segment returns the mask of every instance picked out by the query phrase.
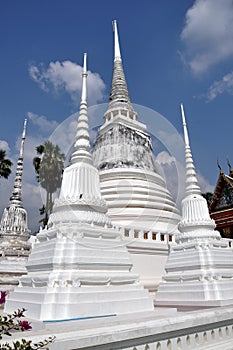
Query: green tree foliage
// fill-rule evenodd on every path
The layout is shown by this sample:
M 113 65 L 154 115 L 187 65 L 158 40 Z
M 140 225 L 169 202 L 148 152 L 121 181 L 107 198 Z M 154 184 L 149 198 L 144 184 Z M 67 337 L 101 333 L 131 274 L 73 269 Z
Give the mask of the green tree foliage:
M 0 177 L 3 177 L 7 179 L 8 177 L 11 173 L 11 167 L 13 163 L 8 159 L 6 157 L 6 151 L 0 149 Z
M 202 193 L 202 196 L 206 199 L 208 206 L 209 207 L 213 199 L 213 193 L 209 192 L 205 192 L 207 193 Z
M 49 141 L 46 141 L 43 145 L 39 145 L 36 149 L 38 156 L 33 159 L 33 163 L 37 176 L 36 175 L 37 180 L 46 192 L 46 201 L 42 208 L 40 208 L 40 214 L 46 216 L 39 222 L 43 222 L 44 228 L 47 223 L 50 212 L 51 213 L 53 205 L 53 193 L 55 193 L 57 189 L 61 187 L 62 177 L 63 170 L 65 157 L 63 153 L 61 153 L 60 148 L 56 145 Z

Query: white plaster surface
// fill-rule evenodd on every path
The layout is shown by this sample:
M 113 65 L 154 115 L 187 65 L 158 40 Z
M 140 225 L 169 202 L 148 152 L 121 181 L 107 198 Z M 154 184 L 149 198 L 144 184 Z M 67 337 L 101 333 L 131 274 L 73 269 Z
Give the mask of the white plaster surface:
M 29 338 L 36 342 L 42 339 L 52 336 L 56 337 L 55 342 L 48 346 L 50 350 L 100 349 L 103 350 L 126 349 L 135 350 L 155 349 L 168 350 L 170 341 L 173 345 L 172 349 L 178 350 L 179 349 L 214 349 L 222 350 L 233 349 L 232 331 L 233 319 L 233 309 L 232 306 L 182 313 L 177 313 L 175 309 L 156 309 L 154 312 L 140 313 L 100 319 L 72 321 L 55 323 L 34 324 L 38 331 L 24 332 L 24 337 Z M 12 341 L 20 338 L 23 333 L 17 333 L 10 339 L 5 338 L 0 342 L 3 343 L 6 339 Z

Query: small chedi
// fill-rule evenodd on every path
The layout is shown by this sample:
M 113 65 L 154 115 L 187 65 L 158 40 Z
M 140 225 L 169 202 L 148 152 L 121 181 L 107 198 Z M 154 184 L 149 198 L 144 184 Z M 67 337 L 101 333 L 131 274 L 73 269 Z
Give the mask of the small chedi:
M 111 89 L 108 108 L 104 115 L 104 123 L 99 129 L 99 134 L 94 144 L 93 151 L 94 163 L 100 174 L 100 179 L 101 193 L 107 204 L 110 217 L 113 223 L 117 225 L 141 230 L 159 232 L 163 234 L 177 231 L 177 227 L 180 217 L 179 213 L 166 186 L 165 181 L 157 172 L 152 146 L 151 138 L 146 129 L 146 125 L 138 121 L 138 117 L 131 102 L 123 69 L 117 26 L 117 22 L 113 20 L 114 32 L 114 65 Z
M 210 217 L 206 200 L 201 194 L 200 188 L 198 184 L 192 157 L 183 106 L 181 105 L 182 118 L 183 122 L 185 146 L 186 168 L 186 189 L 185 196 L 182 202 L 182 217 L 178 227 L 180 232 L 176 237 L 177 245 L 172 245 L 168 259 L 165 268 L 166 272 L 160 285 L 156 297 L 156 305 L 167 305 L 189 308 L 211 307 L 232 304 L 233 300 L 232 290 L 233 286 L 233 267 L 232 250 L 229 246 L 227 241 L 221 238 L 220 233 L 215 230 L 215 222 Z
M 21 275 L 26 274 L 25 265 L 30 252 L 30 242 L 29 244 L 30 233 L 27 222 L 27 213 L 23 206 L 22 195 L 22 180 L 23 168 L 24 146 L 26 131 L 27 120 L 25 118 L 20 150 L 16 171 L 12 196 L 10 198 L 10 202 L 8 207 L 4 209 L 1 220 L 0 227 L 0 250 L 1 254 L 0 259 L 0 290 L 7 290 L 11 289 L 18 284 L 18 281 Z
M 105 201 L 101 198 L 98 171 L 94 166 L 90 149 L 87 108 L 87 80 L 86 57 L 85 53 L 82 80 L 82 91 L 75 146 L 71 158 L 71 164 L 64 171 L 60 195 L 56 201 L 46 229 L 39 232 L 28 261 L 27 268 L 28 274 L 20 279 L 20 284 L 8 297 L 5 308 L 5 312 L 12 312 L 20 305 L 28 310 L 26 316 L 39 320 L 55 320 L 114 315 L 132 312 L 147 311 L 153 310 L 153 302 L 148 293 L 138 281 L 138 275 L 131 272 L 132 264 L 125 244 L 122 240 L 119 230 L 115 230 L 108 217 Z

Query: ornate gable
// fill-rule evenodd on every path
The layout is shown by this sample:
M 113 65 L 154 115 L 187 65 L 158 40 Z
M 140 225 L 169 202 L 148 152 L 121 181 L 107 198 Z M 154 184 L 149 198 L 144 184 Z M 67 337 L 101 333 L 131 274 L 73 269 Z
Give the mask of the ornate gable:
M 221 169 L 220 173 L 216 186 L 214 193 L 213 199 L 209 209 L 211 213 L 227 209 L 233 208 L 233 178 L 229 176 L 224 174 Z

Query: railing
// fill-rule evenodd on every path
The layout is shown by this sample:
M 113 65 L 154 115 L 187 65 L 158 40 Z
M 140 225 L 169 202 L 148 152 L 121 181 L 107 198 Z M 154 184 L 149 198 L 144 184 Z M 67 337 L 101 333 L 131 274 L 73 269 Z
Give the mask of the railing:
M 119 227 L 115 227 L 121 232 L 123 239 L 128 240 L 126 239 L 133 240 L 138 240 L 143 241 L 156 242 L 163 243 L 167 245 L 169 243 L 175 243 L 175 235 L 173 234 L 156 232 L 152 231 L 136 229 L 136 228 Z
M 81 329 L 80 323 L 71 325 L 71 327 L 52 327 L 53 333 L 56 338 L 54 343 L 52 343 L 48 349 L 55 350 L 59 349 L 64 350 L 90 350 L 94 349 L 99 350 L 190 350 L 233 350 L 233 322 L 232 315 L 233 309 L 230 305 L 228 308 L 209 309 L 194 312 L 175 313 L 162 316 L 145 314 L 135 314 L 135 318 L 129 316 L 110 319 L 106 320 L 103 318 L 101 322 L 87 323 L 87 329 L 81 320 Z M 38 336 L 35 331 L 34 335 L 30 334 L 30 338 L 34 342 Z M 46 326 L 47 334 L 51 335 L 51 328 Z
M 228 243 L 229 248 L 232 248 L 233 250 L 233 239 L 223 238 L 222 237 L 223 241 L 224 241 Z
M 124 348 L 124 350 L 183 350 L 190 349 L 188 350 L 201 349 L 205 350 L 208 345 L 208 349 L 217 349 L 215 350 L 225 349 L 225 347 L 220 345 L 228 340 L 230 341 L 233 335 L 233 326 L 224 326 L 219 328 L 185 335 L 186 336 L 180 336 L 173 338 L 162 340 L 141 345 Z M 233 344 L 231 348 L 226 349 L 233 349 Z M 215 346 L 209 348 L 210 345 Z
M 176 350 L 229 350 L 233 349 L 233 330 L 232 319 L 221 319 L 221 316 L 216 314 L 216 319 L 220 319 L 216 323 L 211 325 L 208 318 L 198 325 L 191 325 L 189 316 L 187 322 L 191 327 L 186 328 L 176 327 L 176 323 L 171 324 L 169 328 L 161 332 L 161 327 L 157 333 L 155 327 L 155 333 L 151 333 L 152 321 L 145 321 L 142 328 L 134 329 L 130 326 L 128 330 L 131 335 L 129 336 L 127 332 L 127 325 L 116 324 L 111 330 L 111 324 L 108 329 L 104 325 L 104 334 L 103 327 L 99 328 L 89 328 L 90 335 L 88 335 L 88 329 L 82 327 L 78 332 L 74 328 L 68 331 L 66 327 L 58 329 L 55 327 L 45 330 L 44 336 L 51 335 L 51 331 L 55 336 L 55 342 L 48 347 L 52 350 L 63 349 L 84 350 L 90 350 L 94 348 L 97 350 Z M 39 335 L 34 331 L 34 334 L 26 335 L 34 342 L 38 341 L 38 335 L 41 339 L 41 329 Z M 17 339 L 17 333 L 10 338 L 14 341 Z M 140 331 L 140 336 L 137 336 L 137 331 Z M 224 322 L 224 325 L 219 325 Z M 20 336 L 18 332 L 18 337 Z

